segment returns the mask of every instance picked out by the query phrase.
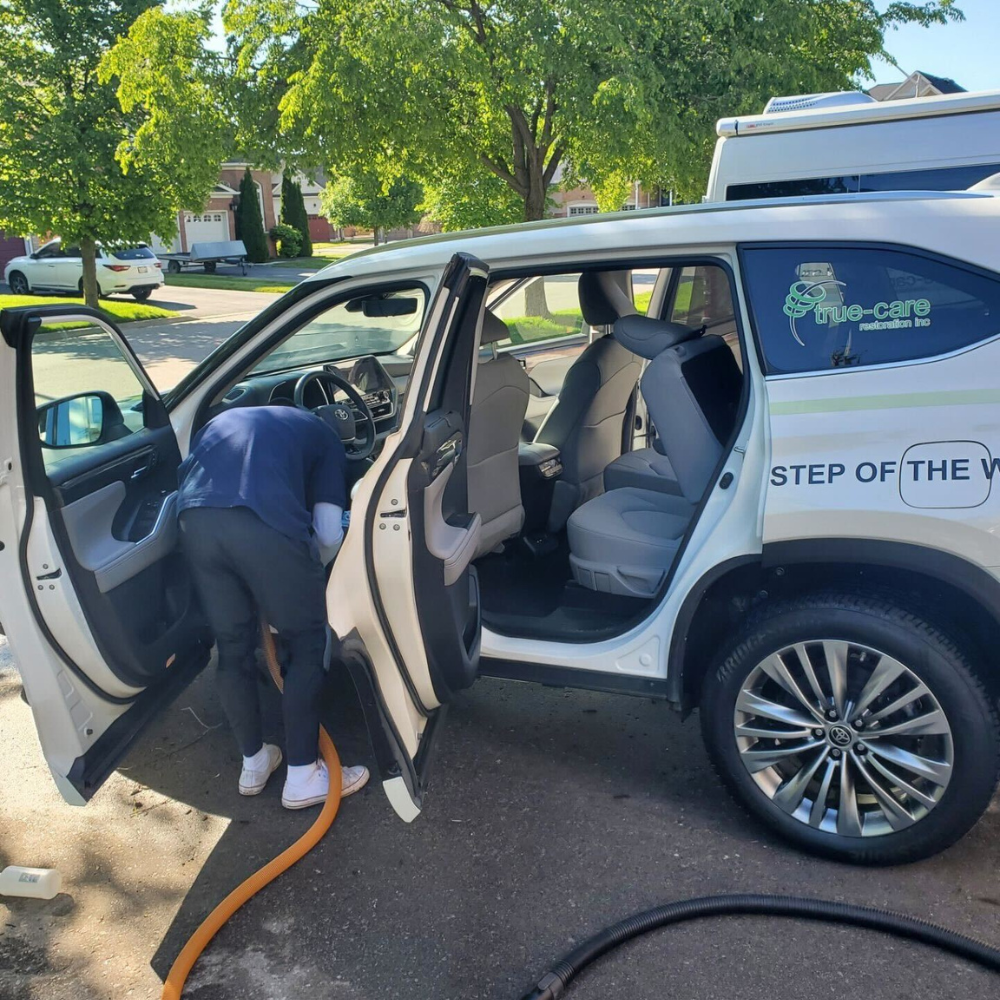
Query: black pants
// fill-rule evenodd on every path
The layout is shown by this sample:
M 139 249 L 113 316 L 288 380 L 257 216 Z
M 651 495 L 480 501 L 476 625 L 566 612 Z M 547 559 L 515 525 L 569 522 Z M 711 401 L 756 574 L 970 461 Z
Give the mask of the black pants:
M 244 756 L 254 755 L 262 746 L 262 730 L 255 656 L 259 633 L 259 614 L 279 631 L 286 654 L 283 702 L 287 762 L 294 767 L 309 764 L 317 759 L 320 712 L 319 700 L 324 681 L 324 654 L 326 638 L 325 572 L 308 543 L 291 539 L 267 525 L 247 508 L 195 508 L 182 511 L 179 524 L 183 550 L 192 568 L 195 584 L 218 647 L 218 687 L 222 705 Z

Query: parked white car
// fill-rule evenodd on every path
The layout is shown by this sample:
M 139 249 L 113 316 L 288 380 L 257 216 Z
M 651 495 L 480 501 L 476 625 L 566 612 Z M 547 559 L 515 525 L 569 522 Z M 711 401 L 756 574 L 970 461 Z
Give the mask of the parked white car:
M 660 699 L 682 712 L 698 706 L 708 753 L 737 799 L 773 830 L 806 850 L 862 863 L 904 862 L 935 853 L 964 835 L 987 809 L 1000 774 L 1000 491 L 991 491 L 1000 456 L 1000 196 L 988 193 L 897 193 L 718 204 L 556 221 L 418 240 L 355 254 L 299 284 L 161 397 L 111 321 L 86 313 L 104 331 L 66 345 L 43 326 L 85 312 L 75 307 L 27 307 L 0 312 L 0 608 L 51 772 L 66 799 L 83 804 L 116 766 L 132 738 L 211 660 L 212 645 L 175 543 L 176 472 L 195 430 L 227 406 L 349 404 L 353 407 L 351 524 L 328 581 L 328 614 L 367 717 L 377 771 L 394 810 L 409 821 L 421 810 L 428 756 L 450 701 L 481 674 Z M 642 393 L 653 427 L 635 428 L 637 394 Z M 507 775 L 492 775 L 501 797 Z
M 13 294 L 23 295 L 41 291 L 67 291 L 82 295 L 83 281 L 83 264 L 78 247 L 64 247 L 60 238 L 46 243 L 33 253 L 11 259 L 5 268 L 4 277 Z M 162 264 L 145 243 L 116 249 L 97 247 L 97 279 L 101 295 L 130 294 L 138 301 L 144 301 L 164 283 Z

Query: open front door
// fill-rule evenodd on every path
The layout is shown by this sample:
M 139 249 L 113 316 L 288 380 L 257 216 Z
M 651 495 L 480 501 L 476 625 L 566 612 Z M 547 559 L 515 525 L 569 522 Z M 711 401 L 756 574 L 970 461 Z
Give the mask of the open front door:
M 65 799 L 80 805 L 95 793 L 145 723 L 208 661 L 211 640 L 198 611 L 187 570 L 175 548 L 178 445 L 161 400 L 118 328 L 103 314 L 83 306 L 42 306 L 0 311 L 0 617 L 14 652 L 47 762 Z M 86 329 L 65 330 L 71 322 Z
M 344 653 L 365 707 L 385 789 L 398 814 L 409 822 L 418 814 L 430 747 L 448 702 L 477 676 L 481 633 L 478 581 L 472 564 L 482 520 L 467 509 L 465 447 L 488 267 L 467 255 L 455 255 L 445 271 L 419 343 L 399 430 L 388 438 L 380 458 L 366 476 L 352 505 L 352 524 L 332 572 L 328 598 L 331 623 L 344 642 Z

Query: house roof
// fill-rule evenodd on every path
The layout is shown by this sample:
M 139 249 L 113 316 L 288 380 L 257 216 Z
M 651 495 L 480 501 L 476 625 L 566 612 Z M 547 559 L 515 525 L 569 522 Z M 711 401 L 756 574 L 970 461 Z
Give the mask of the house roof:
M 885 84 L 877 84 L 866 92 L 877 101 L 886 101 L 895 99 L 897 94 L 905 88 L 907 84 L 916 83 L 922 80 L 934 88 L 940 95 L 966 93 L 967 91 L 952 79 L 934 75 L 917 69 L 903 80 L 898 82 Z
M 941 94 L 962 93 L 966 92 L 966 89 L 959 85 L 953 79 L 936 76 L 927 72 L 918 70 L 917 73 L 933 85 Z

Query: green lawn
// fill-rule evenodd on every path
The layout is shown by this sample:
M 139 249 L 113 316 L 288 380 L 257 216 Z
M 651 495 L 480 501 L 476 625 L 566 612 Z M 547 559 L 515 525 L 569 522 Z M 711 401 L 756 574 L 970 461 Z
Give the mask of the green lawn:
M 100 309 L 109 314 L 115 320 L 120 323 L 150 319 L 168 319 L 177 316 L 177 312 L 146 303 L 113 299 L 101 300 Z M 65 297 L 0 295 L 0 309 L 25 306 L 66 305 L 82 306 L 83 302 L 79 297 Z M 72 329 L 86 327 L 86 323 L 45 324 L 47 329 Z
M 281 294 L 290 290 L 295 285 L 274 282 L 273 280 L 244 277 L 234 277 L 200 274 L 173 274 L 169 273 L 165 275 L 166 286 L 205 288 L 224 290 L 274 293 Z

